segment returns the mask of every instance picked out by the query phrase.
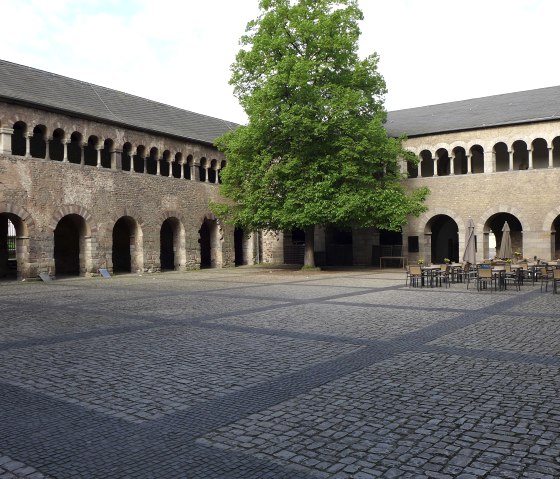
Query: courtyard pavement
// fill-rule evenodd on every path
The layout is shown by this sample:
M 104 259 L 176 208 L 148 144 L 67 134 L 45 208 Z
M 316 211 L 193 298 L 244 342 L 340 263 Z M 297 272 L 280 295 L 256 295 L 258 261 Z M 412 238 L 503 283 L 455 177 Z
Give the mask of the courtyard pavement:
M 0 478 L 51 478 L 160 478 L 294 479 L 321 478 L 560 478 L 560 295 L 541 293 L 538 287 L 524 286 L 521 291 L 479 292 L 457 283 L 450 288 L 421 289 L 405 287 L 403 270 L 365 270 L 309 272 L 270 269 L 260 267 L 150 275 L 58 280 L 52 283 L 26 282 L 0 282 Z

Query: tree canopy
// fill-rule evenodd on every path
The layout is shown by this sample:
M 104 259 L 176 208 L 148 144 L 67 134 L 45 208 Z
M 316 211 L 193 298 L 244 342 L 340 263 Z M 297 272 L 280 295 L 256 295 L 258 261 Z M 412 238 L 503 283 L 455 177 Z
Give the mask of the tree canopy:
M 298 228 L 306 231 L 306 245 L 315 225 L 334 225 L 338 227 L 375 227 L 394 231 L 404 224 L 408 215 L 417 215 L 426 209 L 422 204 L 428 190 L 420 189 L 407 194 L 401 183 L 400 159 L 409 157 L 402 147 L 402 139 L 389 138 L 383 126 L 386 116 L 383 104 L 386 91 L 385 81 L 378 71 L 378 57 L 375 53 L 361 60 L 358 55 L 359 22 L 363 17 L 356 0 L 260 0 L 260 16 L 248 24 L 232 69 L 230 83 L 248 118 L 248 123 L 217 139 L 216 146 L 225 153 L 228 163 L 222 174 L 222 195 L 234 201 L 212 205 L 213 210 L 226 220 L 251 229 L 259 228 L 277 230 Z

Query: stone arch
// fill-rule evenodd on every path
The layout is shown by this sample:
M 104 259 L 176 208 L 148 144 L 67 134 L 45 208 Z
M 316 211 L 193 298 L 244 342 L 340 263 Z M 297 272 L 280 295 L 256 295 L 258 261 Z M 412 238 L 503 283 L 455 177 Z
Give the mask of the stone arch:
M 171 162 L 172 160 L 172 156 L 170 150 L 166 149 L 163 153 L 161 158 L 158 162 L 159 166 L 159 173 L 161 176 L 168 177 L 172 175 L 170 175 L 172 168 Z
M 528 220 L 524 216 L 519 209 L 511 206 L 501 205 L 496 207 L 490 208 L 483 213 L 479 218 L 479 222 L 477 223 L 475 231 L 485 232 L 485 224 L 488 218 L 497 214 L 502 213 L 508 213 L 517 218 L 521 224 L 522 229 L 524 232 L 531 231 Z
M 115 217 L 111 229 L 111 236 L 112 240 L 111 251 L 111 260 L 106 262 L 111 265 L 112 273 L 139 273 L 143 271 L 144 265 L 143 236 L 142 225 L 138 219 L 131 215 L 125 210 L 123 215 Z
M 51 160 L 58 161 L 63 161 L 65 153 L 65 143 L 64 145 L 65 137 L 65 131 L 61 128 L 57 128 L 53 131 L 52 138 L 49 142 L 49 156 Z
M 27 124 L 22 121 L 16 121 L 13 125 L 13 132 L 11 136 L 11 151 L 12 155 L 23 156 L 29 153 L 27 150 Z
M 464 222 L 456 212 L 447 208 L 440 207 L 431 209 L 420 216 L 418 220 L 419 224 L 423 226 L 424 237 L 418 239 L 420 240 L 419 249 L 419 257 L 423 258 L 427 261 L 432 261 L 432 230 L 430 222 L 437 216 L 446 216 L 453 220 L 457 226 L 457 229 L 459 252 L 462 245 L 465 230 L 465 226 Z M 448 258 L 452 260 L 456 258 Z
M 424 229 L 424 239 L 425 243 L 424 248 L 424 253 L 429 256 L 430 262 L 443 263 L 446 258 L 456 262 L 459 261 L 459 224 L 454 218 L 447 214 L 436 214 L 432 214 L 425 224 Z
M 446 176 L 450 175 L 450 159 L 448 151 L 446 148 L 439 148 L 436 152 L 437 166 L 436 170 L 437 172 L 437 176 Z
M 46 145 L 47 147 L 47 129 L 45 125 L 39 124 L 34 127 L 32 134 L 29 141 L 29 156 L 36 158 L 41 158 L 45 159 L 47 152 Z
M 505 171 L 509 171 L 509 162 L 510 150 L 506 142 L 500 140 L 495 143 L 492 148 L 495 159 L 495 165 L 496 172 Z
M 193 155 L 189 154 L 186 158 L 184 162 L 183 169 L 183 174 L 184 178 L 190 180 L 194 179 L 193 170 L 194 172 L 194 160 Z
M 199 161 L 199 179 L 202 183 L 203 182 L 207 181 L 207 172 L 208 164 L 207 160 L 205 157 L 201 157 Z
M 201 224 L 199 231 L 199 238 L 200 268 L 217 268 L 222 267 L 223 263 L 222 247 L 223 237 L 223 230 L 219 220 L 214 214 L 210 213 L 203 217 L 199 224 Z
M 420 171 L 420 176 L 425 177 L 430 177 L 434 176 L 434 162 L 433 153 L 429 150 L 424 150 L 420 152 L 420 161 L 419 165 Z
M 162 270 L 170 270 L 183 271 L 186 265 L 185 222 L 180 213 L 172 211 L 167 211 L 161 216 L 160 241 L 160 264 Z
M 30 214 L 22 207 L 9 203 L 0 203 L 0 277 L 9 277 L 13 275 L 18 279 L 31 277 L 29 251 L 29 246 L 30 234 L 35 230 L 35 224 Z M 11 223 L 16 231 L 10 231 L 9 224 Z M 15 271 L 11 268 L 15 266 Z M 11 236 L 15 233 L 15 237 Z
M 529 168 L 528 149 L 528 143 L 523 140 L 519 140 L 514 141 L 512 145 L 513 165 L 513 170 L 525 170 Z
M 74 131 L 70 136 L 70 142 L 66 145 L 68 161 L 71 163 L 79 164 L 83 163 L 83 137 L 81 133 Z
M 454 175 L 468 174 L 468 163 L 466 151 L 463 146 L 455 146 L 452 151 L 453 155 L 454 168 Z
M 66 274 L 75 274 L 84 275 L 93 271 L 93 258 L 96 253 L 93 249 L 92 238 L 97 236 L 97 227 L 91 214 L 84 208 L 77 205 L 65 205 L 55 212 L 49 224 L 49 228 L 53 231 L 54 239 L 54 254 L 55 274 L 59 274 L 61 270 Z
M 469 153 L 471 157 L 471 173 L 475 174 L 476 173 L 483 173 L 485 169 L 484 160 L 484 151 L 483 147 L 479 144 L 474 144 L 469 148 Z
M 145 173 L 153 175 L 156 175 L 158 170 L 159 156 L 159 151 L 157 147 L 152 147 L 146 160 L 146 166 Z
M 532 168 L 537 169 L 548 168 L 549 164 L 549 152 L 548 147 L 549 143 L 543 137 L 538 137 L 533 140 L 531 144 L 532 158 Z

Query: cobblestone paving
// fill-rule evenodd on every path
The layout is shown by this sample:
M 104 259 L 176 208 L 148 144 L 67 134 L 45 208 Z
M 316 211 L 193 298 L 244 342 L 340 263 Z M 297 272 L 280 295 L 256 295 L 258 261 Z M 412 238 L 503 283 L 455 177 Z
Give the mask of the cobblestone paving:
M 527 285 L 519 292 L 479 293 L 459 283 L 449 288 L 420 289 L 404 287 L 404 272 L 395 270 L 371 271 L 303 272 L 262 268 L 237 269 L 93 279 L 56 280 L 53 284 L 0 282 L 0 479 L 129 478 L 225 478 L 348 479 L 371 478 L 559 478 L 560 466 L 560 297 Z

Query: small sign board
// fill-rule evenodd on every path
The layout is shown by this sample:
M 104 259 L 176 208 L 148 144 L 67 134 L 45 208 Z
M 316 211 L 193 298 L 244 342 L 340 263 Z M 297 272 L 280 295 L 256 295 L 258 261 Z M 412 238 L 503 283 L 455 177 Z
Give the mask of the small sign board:
M 52 279 L 48 273 L 44 272 L 40 273 L 39 272 L 39 276 L 43 282 L 47 283 L 52 281 Z
M 102 277 L 110 280 L 111 276 L 107 269 L 99 269 L 99 271 Z

